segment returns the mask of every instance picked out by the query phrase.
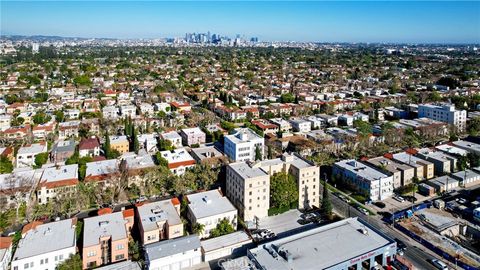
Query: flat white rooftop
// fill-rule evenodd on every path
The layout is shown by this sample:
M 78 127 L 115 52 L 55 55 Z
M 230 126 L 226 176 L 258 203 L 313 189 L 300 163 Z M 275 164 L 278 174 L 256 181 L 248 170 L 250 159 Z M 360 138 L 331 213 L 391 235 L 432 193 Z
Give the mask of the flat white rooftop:
M 350 218 L 344 220 L 286 237 L 263 245 L 249 251 L 252 256 L 264 269 L 273 270 L 310 269 L 325 269 L 344 262 L 361 255 L 383 248 L 393 249 L 389 254 L 394 254 L 396 250 L 391 245 L 395 245 L 394 241 L 379 234 L 372 229 L 366 224 L 355 218 Z M 291 262 L 287 262 L 286 256 L 282 256 L 278 251 L 282 251 L 290 254 Z
M 188 207 L 196 218 L 199 219 L 211 216 L 215 216 L 221 214 L 232 212 L 237 210 L 228 199 L 228 198 L 222 195 L 219 190 L 213 190 L 186 195 L 189 202 Z

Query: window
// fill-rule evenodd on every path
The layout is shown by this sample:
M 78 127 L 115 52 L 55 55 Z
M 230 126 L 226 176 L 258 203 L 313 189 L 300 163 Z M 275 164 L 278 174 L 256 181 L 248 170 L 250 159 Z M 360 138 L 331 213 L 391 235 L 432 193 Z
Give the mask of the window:
M 120 254 L 120 255 L 115 256 L 115 260 L 120 260 L 124 259 L 124 254 Z
M 124 244 L 118 244 L 117 246 L 117 250 L 123 250 L 124 248 Z
M 45 259 L 45 264 L 48 264 L 48 258 Z
M 92 257 L 96 255 L 96 252 L 94 251 L 89 251 L 87 256 L 90 257 Z
M 40 261 L 40 265 L 43 265 L 44 261 L 42 258 Z
M 59 255 L 59 260 L 63 260 L 63 254 L 61 255 Z
M 58 261 L 58 256 L 55 256 L 54 260 L 57 261 Z
M 28 269 L 29 268 L 29 264 L 27 263 L 25 264 L 24 265 L 24 269 Z

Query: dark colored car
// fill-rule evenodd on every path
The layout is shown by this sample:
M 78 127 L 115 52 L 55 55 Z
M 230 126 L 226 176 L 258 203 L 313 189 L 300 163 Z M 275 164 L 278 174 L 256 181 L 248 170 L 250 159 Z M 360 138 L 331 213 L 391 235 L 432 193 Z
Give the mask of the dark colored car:
M 378 201 L 379 202 L 375 202 L 374 205 L 380 208 L 385 208 L 386 207 L 385 203 Z

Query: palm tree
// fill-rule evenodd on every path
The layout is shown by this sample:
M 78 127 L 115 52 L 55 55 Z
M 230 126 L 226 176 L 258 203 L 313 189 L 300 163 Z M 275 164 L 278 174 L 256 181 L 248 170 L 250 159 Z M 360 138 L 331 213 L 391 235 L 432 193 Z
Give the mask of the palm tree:
M 205 225 L 197 222 L 198 223 L 194 223 L 191 228 L 193 233 L 200 235 L 203 234 L 205 227 Z

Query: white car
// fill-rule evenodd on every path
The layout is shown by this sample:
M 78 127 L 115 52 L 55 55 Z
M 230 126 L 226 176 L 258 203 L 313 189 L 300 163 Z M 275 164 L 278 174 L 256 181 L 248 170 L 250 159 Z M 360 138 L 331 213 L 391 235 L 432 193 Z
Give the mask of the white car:
M 398 201 L 403 203 L 405 200 L 403 197 L 399 196 L 394 196 L 393 198 Z
M 441 270 L 447 270 L 449 269 L 447 265 L 442 261 L 437 259 L 433 259 L 432 262 L 433 265 L 437 268 Z

